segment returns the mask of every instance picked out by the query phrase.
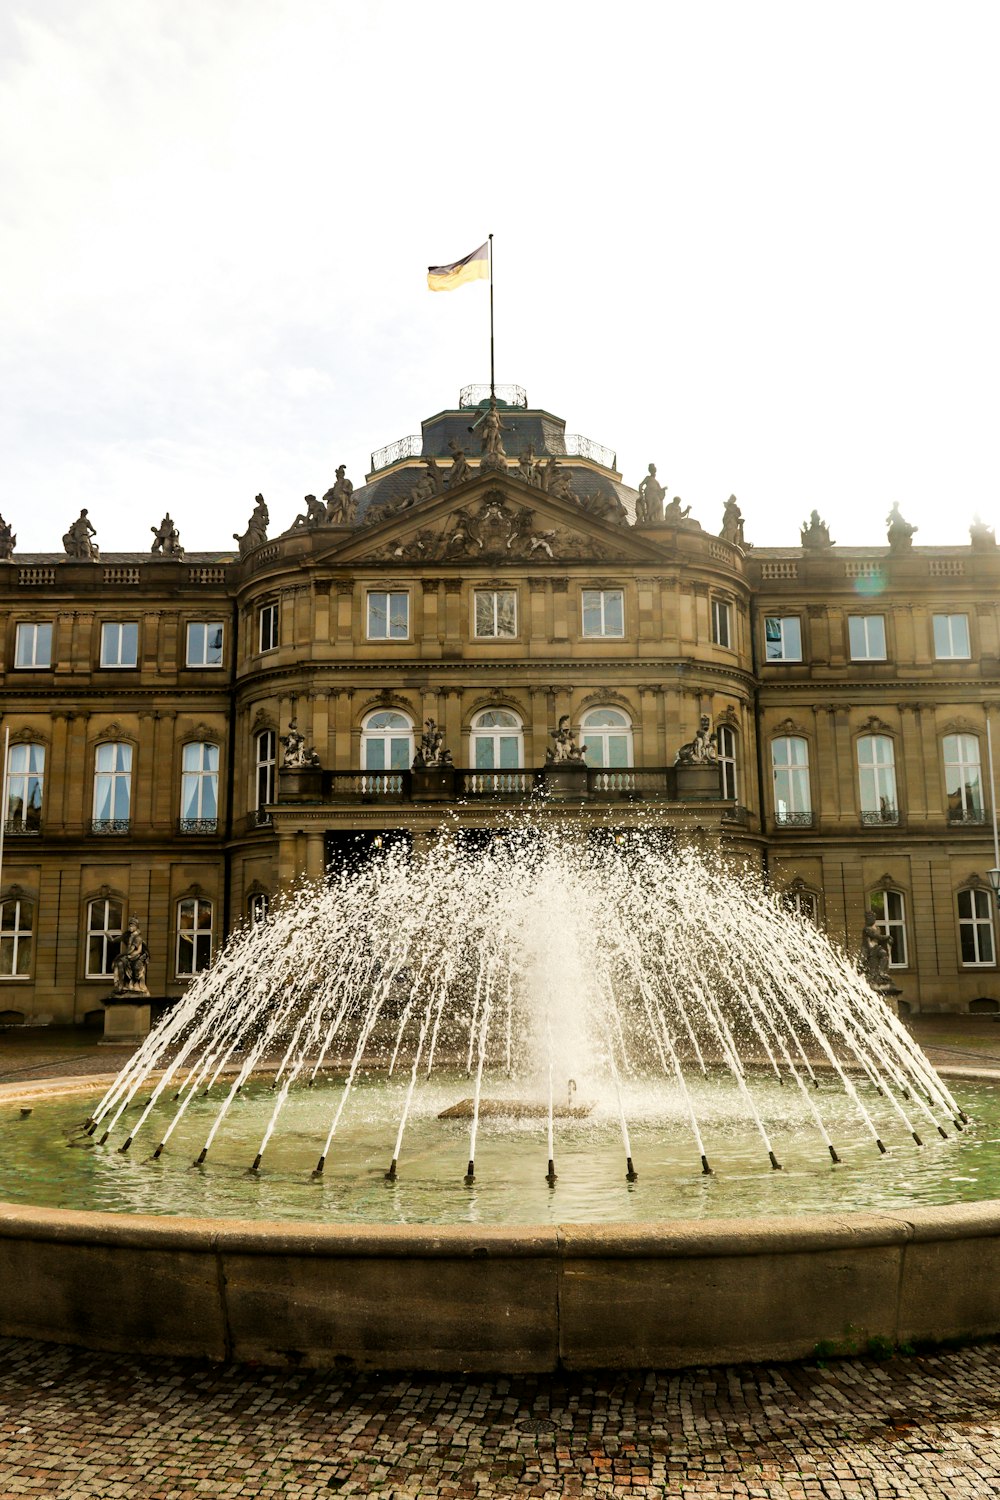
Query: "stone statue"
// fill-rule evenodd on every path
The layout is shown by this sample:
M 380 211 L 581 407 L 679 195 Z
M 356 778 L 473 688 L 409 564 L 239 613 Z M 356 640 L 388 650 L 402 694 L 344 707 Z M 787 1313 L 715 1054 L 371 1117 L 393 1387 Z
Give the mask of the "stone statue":
M 647 475 L 643 478 L 638 487 L 638 496 L 636 504 L 636 520 L 638 524 L 654 524 L 664 521 L 664 512 L 665 490 L 656 477 L 657 471 L 655 463 L 649 463 Z
M 491 398 L 489 406 L 482 419 L 481 452 L 480 471 L 506 471 L 505 452 L 503 444 L 503 433 L 506 429 L 497 410 L 495 399 Z
M 674 762 L 675 766 L 688 766 L 714 764 L 718 761 L 717 736 L 711 729 L 711 722 L 709 716 L 704 714 L 700 717 L 699 728 L 692 741 L 682 744 L 676 753 Z
M 238 542 L 240 558 L 244 557 L 253 549 L 267 540 L 267 527 L 269 523 L 269 515 L 267 506 L 261 493 L 255 497 L 255 507 L 248 522 L 246 531 L 242 536 L 235 532 L 232 537 Z
M 320 768 L 319 754 L 312 748 L 307 748 L 304 736 L 298 731 L 297 723 L 294 719 L 290 721 L 287 734 L 280 737 L 280 742 L 283 747 L 283 755 L 281 769 L 300 770 Z
M 865 925 L 863 929 L 859 959 L 859 970 L 872 988 L 882 995 L 897 995 L 901 992 L 892 982 L 889 972 L 891 953 L 890 938 L 880 925 L 878 915 L 873 908 L 865 911 Z
M 7 561 L 11 560 L 17 539 L 10 526 L 0 514 L 0 561 Z
M 997 546 L 994 529 L 983 523 L 979 515 L 975 514 L 969 529 L 971 545 L 975 550 L 991 550 Z M 0 518 L 0 528 L 2 528 L 2 518 Z M 0 529 L 0 539 L 2 539 L 2 529 Z
M 326 508 L 325 516 L 327 524 L 348 525 L 353 523 L 356 504 L 353 498 L 353 484 L 346 476 L 346 466 L 342 464 L 337 467 L 335 483 L 323 497 Z
M 434 479 L 426 473 L 421 475 L 409 493 L 401 503 L 393 507 L 393 510 L 409 508 L 413 505 L 430 498 L 437 493 Z M 381 506 L 379 509 L 384 516 L 386 508 Z
M 735 496 L 731 495 L 725 503 L 722 527 L 719 534 L 721 539 L 742 548 L 745 546 L 743 517 Z
M 432 717 L 425 721 L 423 734 L 412 763 L 412 770 L 452 768 L 453 764 L 451 752 L 444 745 L 444 733 Z
M 155 554 L 159 552 L 164 556 L 183 558 L 184 550 L 179 541 L 179 532 L 168 511 L 159 526 L 149 528 L 155 537 L 151 547 L 151 553 Z
M 550 456 L 541 472 L 540 481 L 543 490 L 557 498 L 575 502 L 577 498 L 571 487 L 571 480 L 568 471 L 559 464 L 558 459 L 554 456 Z
M 584 496 L 580 501 L 581 508 L 607 523 L 623 525 L 628 524 L 628 515 L 623 504 L 616 494 L 609 495 L 597 489 L 592 494 Z
M 901 515 L 898 502 L 894 502 L 886 520 L 888 529 L 887 534 L 888 542 L 891 549 L 896 552 L 907 551 L 912 548 L 912 537 L 918 528 L 905 520 Z
M 557 730 L 550 732 L 554 744 L 546 750 L 546 764 L 562 764 L 567 763 L 584 764 L 586 745 L 578 743 L 571 727 L 570 716 L 564 715 L 559 718 Z
M 304 497 L 306 511 L 297 515 L 292 524 L 293 528 L 303 528 L 312 529 L 325 523 L 326 517 L 326 508 L 314 495 L 309 494 Z
M 666 506 L 662 518 L 667 525 L 680 526 L 689 517 L 691 506 L 682 507 L 680 497 L 674 496 Z
M 129 920 L 127 930 L 121 937 L 117 957 L 113 960 L 114 992 L 116 996 L 122 995 L 147 997 L 149 992 L 145 983 L 150 954 L 141 934 L 138 918 L 133 914 Z
M 452 455 L 452 463 L 448 472 L 447 481 L 449 490 L 453 490 L 469 480 L 472 476 L 472 470 L 466 458 L 465 449 L 452 437 L 447 444 Z M 435 470 L 438 468 L 434 463 Z M 435 463 L 432 458 L 430 462 Z
M 520 453 L 518 466 L 515 472 L 524 482 L 534 487 L 542 487 L 541 466 L 537 463 L 533 444 L 529 443 Z
M 87 508 L 83 508 L 79 518 L 72 523 L 62 539 L 65 552 L 68 557 L 75 560 L 98 561 L 100 556 L 98 546 L 91 540 L 96 534 L 96 530 L 89 521 Z
M 800 534 L 801 546 L 807 550 L 820 550 L 834 546 L 827 524 L 821 520 L 818 511 L 814 509 L 810 515 L 809 521 L 800 528 Z

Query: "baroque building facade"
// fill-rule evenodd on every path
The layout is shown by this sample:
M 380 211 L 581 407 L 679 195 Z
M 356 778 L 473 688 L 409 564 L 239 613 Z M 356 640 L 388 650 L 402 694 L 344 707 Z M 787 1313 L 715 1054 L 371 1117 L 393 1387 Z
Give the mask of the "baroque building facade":
M 1000 1010 L 996 911 L 985 873 L 994 861 L 986 728 L 1000 709 L 1000 557 L 991 532 L 977 521 L 967 546 L 920 548 L 894 507 L 886 547 L 836 547 L 815 512 L 795 548 L 749 547 L 735 499 L 722 508 L 720 534 L 701 527 L 651 472 L 637 490 L 624 485 L 612 452 L 578 436 L 516 389 L 466 388 L 458 404 L 425 421 L 421 432 L 373 455 L 367 482 L 355 490 L 344 473 L 275 537 L 261 496 L 237 552 L 185 554 L 169 516 L 155 532 L 152 552 L 99 556 L 86 512 L 66 533 L 63 555 L 19 555 L 0 521 L 3 725 L 9 733 L 0 905 L 0 1022 L 99 1022 L 121 931 L 136 913 L 151 951 L 147 986 L 162 1003 L 176 999 L 238 923 L 265 918 L 268 905 L 295 885 L 404 842 L 416 858 L 443 830 L 473 852 L 527 816 L 540 833 L 627 847 L 632 839 L 693 840 L 726 861 L 765 871 L 777 898 L 854 951 L 869 907 L 890 938 L 893 977 L 909 1010 Z M 420 770 L 423 746 L 449 752 Z

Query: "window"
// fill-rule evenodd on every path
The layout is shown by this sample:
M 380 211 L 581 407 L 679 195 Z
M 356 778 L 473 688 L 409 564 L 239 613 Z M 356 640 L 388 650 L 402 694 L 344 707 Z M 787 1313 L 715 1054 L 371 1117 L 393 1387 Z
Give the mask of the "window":
M 45 746 L 35 743 L 11 745 L 9 753 L 6 822 L 7 831 L 13 833 L 40 832 L 44 784 Z
M 266 892 L 252 892 L 247 899 L 247 919 L 253 925 L 259 925 L 265 921 L 268 915 L 270 898 Z
M 408 613 L 409 596 L 407 592 L 372 592 L 367 594 L 367 635 L 369 639 L 406 640 L 409 634 Z
M 478 769 L 519 769 L 523 763 L 523 739 L 521 722 L 517 715 L 508 710 L 496 709 L 479 712 L 473 720 L 471 730 L 471 764 Z
M 96 833 L 128 832 L 130 817 L 130 799 L 133 750 L 131 744 L 110 742 L 96 746 L 92 831 Z
M 971 655 L 968 617 L 965 613 L 952 615 L 933 615 L 934 646 L 936 659 L 969 659 Z
M 52 623 L 26 623 L 22 622 L 16 625 L 15 669 L 37 669 L 51 667 Z
M 373 771 L 409 771 L 414 755 L 413 725 L 408 717 L 398 711 L 380 710 L 367 715 L 362 730 L 362 768 Z
M 857 745 L 861 803 L 861 822 L 869 824 L 897 824 L 898 817 L 893 741 L 886 735 L 872 735 L 859 738 Z
M 981 782 L 980 751 L 978 737 L 967 734 L 945 735 L 943 742 L 948 822 L 982 823 L 984 818 Z
M 133 668 L 137 666 L 138 654 L 138 622 L 106 622 L 102 624 L 101 645 L 101 667 L 106 668 Z
M 218 781 L 219 749 L 217 745 L 201 742 L 184 744 L 182 755 L 182 774 L 180 830 L 187 833 L 214 833 L 218 826 Z
M 255 737 L 255 809 L 259 810 L 275 802 L 276 733 L 273 729 L 260 731 Z
M 111 898 L 101 898 L 89 902 L 87 910 L 87 945 L 86 976 L 90 978 L 102 978 L 113 974 L 113 963 L 117 954 L 124 926 L 122 902 Z
M 848 619 L 850 654 L 852 661 L 877 660 L 886 660 L 886 651 L 885 620 L 883 615 L 858 616 L 852 614 Z
M 631 721 L 621 710 L 607 708 L 597 708 L 589 711 L 581 721 L 580 734 L 584 745 L 586 762 L 590 767 L 611 768 L 630 767 L 633 763 L 633 739 Z
M 212 953 L 212 902 L 199 898 L 185 898 L 178 903 L 177 941 L 176 952 L 176 977 L 192 977 L 210 966 Z
M 737 759 L 737 734 L 731 727 L 723 725 L 717 729 L 717 748 L 718 760 L 721 770 L 722 797 L 726 800 L 738 800 Z
M 771 746 L 775 818 L 776 824 L 810 826 L 812 821 L 807 740 L 796 736 L 785 736 L 773 740 Z
M 992 910 L 992 893 L 984 890 L 970 889 L 958 892 L 958 908 L 961 961 L 964 966 L 993 965 L 995 953 Z
M 799 616 L 789 617 L 765 617 L 765 659 L 769 662 L 798 662 L 802 660 L 801 627 Z
M 214 667 L 223 665 L 223 624 L 219 622 L 188 622 L 187 629 L 186 663 L 187 667 Z
M 876 913 L 877 924 L 890 939 L 889 968 L 906 968 L 908 961 L 904 895 L 897 890 L 876 890 L 869 895 L 869 907 Z
M 730 606 L 727 602 L 717 599 L 712 599 L 711 607 L 712 641 L 716 644 L 726 648 L 731 647 L 731 615 Z
M 0 978 L 28 978 L 31 972 L 32 950 L 33 902 L 18 898 L 10 898 L 0 903 Z
M 258 613 L 258 651 L 262 653 L 277 649 L 279 642 L 279 608 L 277 603 L 271 603 L 260 606 Z
M 583 589 L 582 594 L 583 637 L 601 637 L 622 638 L 624 634 L 624 593 L 621 589 L 607 590 Z
M 474 590 L 474 633 L 477 638 L 515 638 L 517 634 L 517 590 Z
M 816 894 L 794 886 L 782 893 L 781 902 L 785 909 L 792 914 L 816 924 L 818 919 L 818 903 Z

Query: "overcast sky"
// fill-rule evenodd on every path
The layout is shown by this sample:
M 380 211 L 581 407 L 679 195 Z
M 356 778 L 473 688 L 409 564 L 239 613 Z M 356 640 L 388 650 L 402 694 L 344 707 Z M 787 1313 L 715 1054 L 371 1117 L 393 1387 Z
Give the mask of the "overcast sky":
M 435 295 L 426 290 L 426 265 L 458 259 L 495 233 L 497 376 L 616 452 L 626 482 L 636 484 L 648 465 L 715 531 L 726 496 L 736 492 L 753 542 L 795 545 L 805 515 L 816 506 L 841 544 L 882 543 L 892 500 L 919 528 L 916 543 L 966 543 L 973 510 L 998 523 L 998 6 L 994 3 L 601 3 L 526 0 L 458 7 L 415 0 L 2 0 L 0 12 L 0 506 L 26 551 L 57 551 L 68 521 L 87 505 L 105 551 L 143 549 L 168 506 L 189 549 L 226 548 L 263 490 L 276 532 L 289 524 L 307 491 L 323 494 L 341 461 L 361 484 L 371 450 L 410 432 L 489 371 L 486 285 Z

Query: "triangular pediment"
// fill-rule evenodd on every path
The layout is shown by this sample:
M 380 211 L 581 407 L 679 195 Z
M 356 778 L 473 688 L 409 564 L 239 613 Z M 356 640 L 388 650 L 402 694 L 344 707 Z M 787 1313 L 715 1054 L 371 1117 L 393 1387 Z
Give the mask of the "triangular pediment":
M 374 520 L 334 543 L 319 556 L 335 563 L 491 562 L 544 563 L 551 561 L 663 562 L 663 551 L 625 522 L 604 519 L 578 501 L 549 494 L 510 473 L 480 473 L 456 489 L 377 516 Z

